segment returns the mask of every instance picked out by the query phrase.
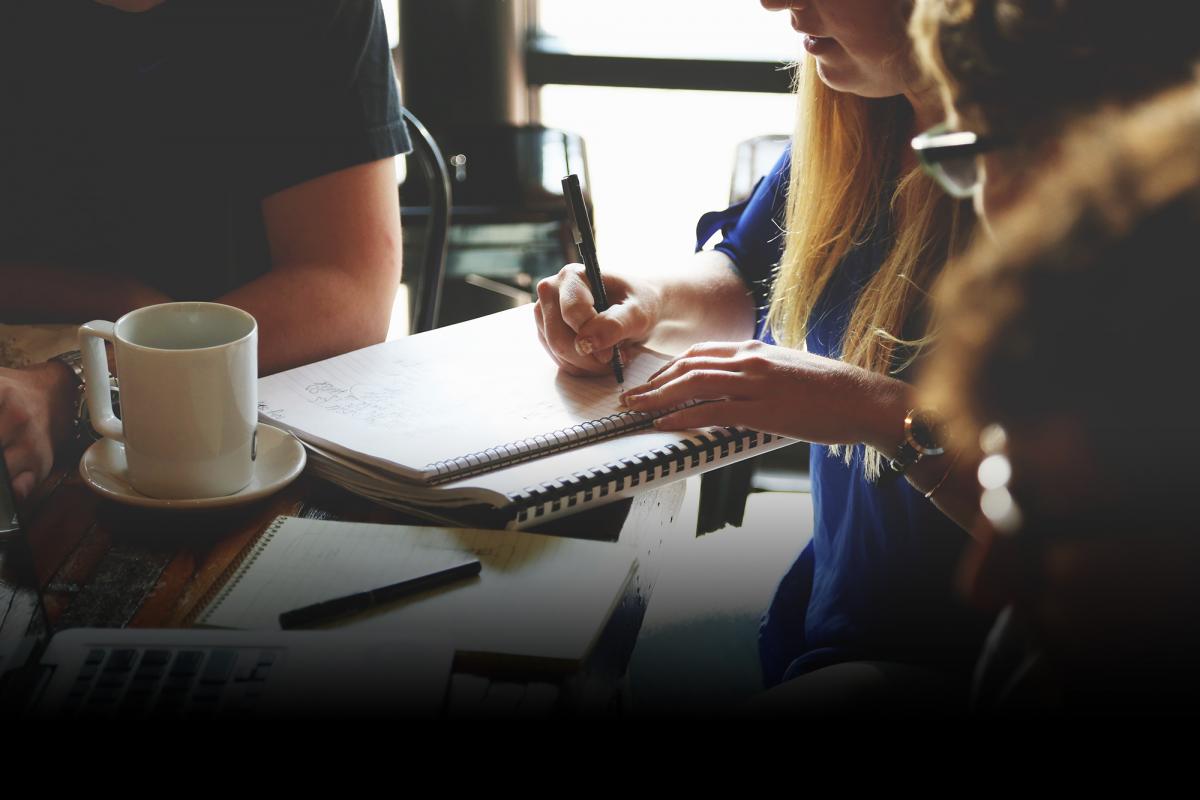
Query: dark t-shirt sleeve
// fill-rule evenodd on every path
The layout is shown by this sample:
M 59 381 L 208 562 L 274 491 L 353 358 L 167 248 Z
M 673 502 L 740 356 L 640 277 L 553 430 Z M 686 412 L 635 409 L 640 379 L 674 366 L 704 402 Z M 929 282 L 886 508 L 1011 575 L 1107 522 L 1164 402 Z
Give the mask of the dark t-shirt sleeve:
M 749 198 L 722 211 L 710 212 L 701 217 L 697 226 L 697 251 L 702 250 L 716 233 L 722 233 L 722 240 L 712 248 L 727 255 L 733 262 L 742 278 L 754 294 L 757 308 L 764 309 L 768 299 L 772 274 L 782 255 L 783 247 L 783 228 L 786 210 L 786 196 L 790 171 L 790 148 L 777 162 L 769 174 L 759 181 Z
M 256 187 L 262 197 L 331 172 L 411 151 L 411 146 L 401 112 L 382 11 L 378 0 L 309 0 L 307 18 L 295 28 L 284 47 L 286 69 L 266 93 L 261 119 L 262 144 L 253 167 Z

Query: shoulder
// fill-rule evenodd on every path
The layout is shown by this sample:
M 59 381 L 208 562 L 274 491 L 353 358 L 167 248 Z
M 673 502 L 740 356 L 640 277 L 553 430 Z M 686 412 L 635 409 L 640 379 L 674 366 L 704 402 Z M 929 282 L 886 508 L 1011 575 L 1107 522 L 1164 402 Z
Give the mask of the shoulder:
M 308 0 L 309 12 L 318 26 L 335 38 L 353 40 L 369 39 L 379 34 L 386 42 L 386 32 L 382 9 L 378 0 Z

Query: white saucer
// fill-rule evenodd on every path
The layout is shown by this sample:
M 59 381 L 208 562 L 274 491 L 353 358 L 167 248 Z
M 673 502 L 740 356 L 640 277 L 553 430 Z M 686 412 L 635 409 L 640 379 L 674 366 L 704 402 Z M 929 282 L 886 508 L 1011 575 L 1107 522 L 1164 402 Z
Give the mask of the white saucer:
M 99 495 L 123 504 L 157 509 L 194 510 L 230 507 L 252 502 L 273 494 L 296 479 L 306 464 L 305 448 L 293 435 L 267 424 L 259 423 L 253 477 L 246 487 L 232 495 L 208 498 L 184 499 L 165 499 L 153 498 L 140 493 L 129 484 L 124 445 L 109 439 L 101 439 L 90 446 L 81 459 L 79 471 L 85 483 Z

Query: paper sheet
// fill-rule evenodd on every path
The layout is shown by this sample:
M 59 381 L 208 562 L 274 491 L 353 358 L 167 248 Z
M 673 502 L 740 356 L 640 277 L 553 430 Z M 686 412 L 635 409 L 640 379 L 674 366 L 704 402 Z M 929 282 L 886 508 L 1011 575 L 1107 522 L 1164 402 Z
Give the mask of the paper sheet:
M 537 340 L 531 307 L 526 306 L 414 337 L 389 342 L 259 380 L 260 411 L 263 418 L 340 453 L 352 453 L 412 478 L 429 477 L 428 466 L 619 413 L 618 392 L 641 383 L 668 360 L 665 356 L 639 349 L 629 355 L 624 386 L 619 388 L 611 374 L 582 379 L 561 373 Z

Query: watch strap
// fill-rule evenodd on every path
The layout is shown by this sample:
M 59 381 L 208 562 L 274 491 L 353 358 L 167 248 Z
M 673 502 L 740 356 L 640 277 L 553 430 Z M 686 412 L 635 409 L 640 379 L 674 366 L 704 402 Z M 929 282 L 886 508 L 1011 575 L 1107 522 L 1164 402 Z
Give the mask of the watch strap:
M 73 430 L 76 441 L 92 442 L 100 438 L 91 426 L 86 396 L 86 383 L 81 350 L 72 350 L 55 355 L 50 360 L 60 362 L 70 369 L 76 380 L 76 396 L 74 400 L 74 409 Z M 114 411 L 119 417 L 119 389 L 116 377 L 109 375 L 109 385 Z
M 919 451 L 915 448 L 906 440 L 901 442 L 896 449 L 896 455 L 890 459 L 890 465 L 893 471 L 902 474 L 922 459 L 924 454 Z

